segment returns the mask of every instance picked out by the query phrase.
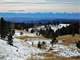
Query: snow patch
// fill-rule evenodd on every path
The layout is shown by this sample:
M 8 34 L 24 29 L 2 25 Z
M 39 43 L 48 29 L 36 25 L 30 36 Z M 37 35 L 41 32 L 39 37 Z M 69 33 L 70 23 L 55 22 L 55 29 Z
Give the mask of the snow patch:
M 69 57 L 76 56 L 80 56 L 80 52 L 76 49 L 72 49 L 67 46 L 65 46 L 61 44 L 55 44 L 54 46 L 53 44 L 53 48 L 54 50 L 52 51 L 56 51 L 58 54 L 58 56 Z

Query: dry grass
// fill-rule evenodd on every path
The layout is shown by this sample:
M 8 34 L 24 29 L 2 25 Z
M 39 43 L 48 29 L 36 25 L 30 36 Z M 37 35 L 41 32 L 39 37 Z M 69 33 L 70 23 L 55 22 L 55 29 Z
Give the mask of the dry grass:
M 27 60 L 80 60 L 80 57 L 72 57 L 68 58 L 55 55 L 55 52 L 54 54 L 52 53 L 45 53 L 47 54 L 43 54 L 43 57 L 45 58 L 42 58 L 32 57 Z
M 15 38 L 18 38 L 16 39 L 27 40 L 28 38 L 32 39 L 30 38 L 34 39 L 32 38 L 39 39 L 48 39 L 41 36 L 32 37 L 30 36 L 19 36 Z
M 70 35 L 66 35 L 57 37 L 57 40 L 61 40 L 65 42 L 64 43 L 66 42 L 67 43 L 73 43 L 79 41 L 80 41 L 80 35 L 76 34 L 75 36 Z M 42 36 L 34 36 L 36 37 L 28 36 L 17 36 L 19 37 L 15 37 L 22 40 L 26 40 L 28 38 L 37 38 L 44 39 L 48 39 Z
M 80 35 L 76 34 L 75 36 L 69 35 L 59 36 L 57 39 L 57 40 L 61 40 L 65 43 L 67 44 L 72 43 L 76 43 L 74 42 L 80 41 Z
M 29 37 L 27 36 L 19 36 L 15 38 L 23 40 Z

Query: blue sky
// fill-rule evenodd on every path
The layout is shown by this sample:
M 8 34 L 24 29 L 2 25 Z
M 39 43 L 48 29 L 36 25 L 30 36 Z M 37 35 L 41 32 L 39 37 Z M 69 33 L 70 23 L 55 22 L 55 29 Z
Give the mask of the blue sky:
M 11 12 L 80 12 L 80 0 L 0 0 L 0 12 L 8 12 L 6 11 Z

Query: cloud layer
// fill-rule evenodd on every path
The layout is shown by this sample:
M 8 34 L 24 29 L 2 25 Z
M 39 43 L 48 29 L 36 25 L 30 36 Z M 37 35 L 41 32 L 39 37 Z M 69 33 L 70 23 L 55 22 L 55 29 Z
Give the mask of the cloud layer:
M 22 12 L 20 11 L 29 12 L 80 12 L 80 7 L 79 9 L 80 5 L 80 0 L 0 0 L 0 10 L 1 12 L 10 11 L 19 11 Z

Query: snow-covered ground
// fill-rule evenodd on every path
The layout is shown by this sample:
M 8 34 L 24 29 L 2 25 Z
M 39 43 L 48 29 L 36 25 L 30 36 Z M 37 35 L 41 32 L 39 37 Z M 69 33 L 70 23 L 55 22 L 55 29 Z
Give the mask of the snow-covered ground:
M 27 59 L 32 57 L 30 56 L 33 56 L 39 53 L 46 53 L 49 49 L 51 46 L 49 42 L 51 41 L 49 40 L 41 40 L 43 41 L 39 40 L 34 40 L 28 41 L 24 42 L 26 41 L 21 41 L 18 39 L 14 38 L 14 43 L 13 43 L 15 47 L 8 45 L 6 41 L 0 39 L 0 60 L 27 60 Z M 69 48 L 69 47 L 62 44 L 61 44 L 57 43 L 59 44 L 54 44 L 52 48 L 54 49 L 51 51 L 56 52 L 57 52 L 57 56 L 69 57 L 74 56 L 80 56 L 80 51 L 77 51 L 79 50 Z M 45 41 L 46 42 L 47 48 L 48 49 L 38 49 L 37 47 L 33 47 L 32 44 L 33 41 L 34 45 L 37 45 L 38 41 L 42 41 L 40 42 Z M 53 54 L 54 54 L 54 53 L 53 52 Z
M 69 46 L 65 46 L 62 44 L 56 44 L 54 46 L 53 44 L 53 49 L 54 53 L 55 51 L 59 54 L 57 54 L 58 56 L 69 57 L 80 56 L 80 50 L 78 51 L 76 47 L 76 49 L 72 48 L 67 47 Z
M 51 48 L 51 44 L 50 43 L 51 39 L 39 39 L 41 38 L 37 39 L 36 38 L 34 39 L 29 39 L 26 41 L 25 41 L 15 38 L 16 36 L 23 36 L 27 35 L 28 36 L 34 37 L 37 35 L 30 33 L 24 31 L 23 33 L 25 34 L 21 35 L 20 35 L 20 31 L 16 31 L 15 35 L 14 36 L 13 42 L 14 46 L 11 46 L 6 43 L 8 42 L 0 39 L 0 60 L 28 60 L 28 58 L 32 58 L 32 56 L 35 56 L 39 58 L 44 58 L 44 55 L 43 57 L 39 56 L 38 57 L 38 53 L 44 53 L 49 52 L 47 51 L 52 52 L 53 55 L 55 51 L 57 56 L 69 57 L 76 56 L 80 56 L 80 50 L 78 49 L 77 48 L 75 45 L 70 46 L 72 45 L 68 46 L 64 45 L 61 43 L 54 44 L 52 48 L 54 50 L 49 51 L 49 50 Z M 42 42 L 42 41 L 46 42 L 46 49 L 40 49 L 36 47 L 35 46 L 37 46 L 37 45 L 39 41 Z M 33 43 L 34 46 L 33 47 L 32 44 Z
M 56 43 L 58 44 L 54 44 L 52 48 L 53 50 L 51 52 L 56 52 L 57 54 L 57 56 L 69 57 L 76 56 L 80 56 L 80 50 L 78 49 L 77 51 L 77 47 L 75 45 L 71 46 L 72 45 L 68 46 L 64 45 L 61 43 Z M 51 46 L 50 43 L 51 40 L 39 40 L 38 41 L 36 40 L 32 41 L 34 40 L 30 41 L 27 41 L 27 43 L 31 44 L 33 42 L 35 46 L 37 45 L 39 41 L 41 42 L 43 41 L 46 42 L 46 48 L 48 48 L 44 50 L 47 51 L 48 51 Z M 73 47 L 74 47 L 74 48 L 73 49 Z M 53 54 L 54 54 L 55 53 L 53 53 Z
M 17 51 L 16 53 L 16 50 L 18 49 L 7 44 L 7 42 L 0 39 L 0 60 L 22 60 L 22 56 L 21 58 L 20 56 Z
M 62 27 L 66 27 L 70 25 L 71 24 L 61 24 L 57 25 L 49 25 L 51 28 L 52 29 L 55 31 L 62 28 Z M 34 27 L 36 29 L 40 30 L 41 28 L 45 30 L 46 30 L 45 26 L 43 24 L 42 26 Z M 32 28 L 29 29 L 29 30 L 30 31 Z
M 29 33 L 29 34 L 25 32 L 22 32 L 25 34 L 21 35 L 20 34 L 21 31 L 16 31 L 15 36 L 14 34 L 13 45 L 15 46 L 11 46 L 6 43 L 8 42 L 1 39 L 0 40 L 0 60 L 28 60 L 26 59 L 31 58 L 31 56 L 36 54 L 44 52 L 44 51 L 37 48 L 31 46 L 31 42 L 30 41 L 24 42 L 26 41 L 22 41 L 19 39 L 14 38 L 17 36 L 23 36 L 28 35 L 26 36 L 31 36 L 35 37 L 34 34 Z
M 35 54 L 44 52 L 44 51 L 31 46 L 31 44 L 23 42 L 19 41 L 21 40 L 15 39 L 14 40 L 14 44 L 13 42 L 14 46 L 11 46 L 7 44 L 7 42 L 0 39 L 0 60 L 28 60 L 26 59 L 31 57 L 31 55 L 35 55 Z
M 38 36 L 34 33 L 31 33 L 27 32 L 24 30 L 17 30 L 14 32 L 16 32 L 14 36 L 16 37 L 19 36 L 27 36 L 33 37 L 37 37 Z M 21 35 L 20 34 L 20 32 L 23 32 L 23 34 Z

